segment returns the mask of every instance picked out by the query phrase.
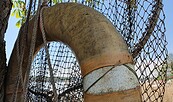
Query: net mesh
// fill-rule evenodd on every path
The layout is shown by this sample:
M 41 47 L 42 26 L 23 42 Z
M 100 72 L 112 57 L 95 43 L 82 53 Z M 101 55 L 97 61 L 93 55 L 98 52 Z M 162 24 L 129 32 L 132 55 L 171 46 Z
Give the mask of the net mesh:
M 82 78 L 80 68 L 75 56 L 69 47 L 61 42 L 52 42 L 47 44 L 49 49 L 51 64 L 53 69 L 54 77 L 56 88 L 56 90 L 59 96 L 58 97 L 59 101 L 63 101 L 74 100 L 82 101 L 83 97 L 82 83 Z M 37 54 L 32 64 L 31 72 L 29 81 L 29 96 L 30 100 L 40 101 L 44 101 L 49 100 L 53 101 L 53 89 L 50 80 L 50 73 L 48 69 L 48 63 L 45 50 L 43 47 Z
M 167 44 L 165 36 L 165 27 L 164 22 L 165 16 L 163 11 L 163 7 L 162 0 L 85 0 L 72 1 L 62 0 L 57 3 L 66 2 L 77 2 L 90 7 L 98 11 L 107 17 L 112 23 L 115 27 L 122 35 L 128 46 L 129 50 L 132 54 L 134 58 L 135 66 L 139 81 L 141 86 L 142 93 L 142 102 L 159 102 L 163 101 L 164 89 L 165 84 L 166 80 L 167 62 L 167 51 L 166 46 Z M 47 44 L 49 49 L 50 57 L 52 66 L 54 70 L 53 72 L 58 95 L 58 102 L 62 102 L 75 101 L 79 102 L 84 100 L 83 99 L 82 76 L 81 75 L 80 67 L 74 54 L 69 47 L 61 42 L 52 42 Z M 42 48 L 37 54 L 34 59 L 29 77 L 30 77 L 28 98 L 32 101 L 42 101 L 49 102 L 54 100 L 53 97 L 52 87 L 49 79 L 50 77 L 48 68 L 48 64 L 46 56 L 45 49 Z M 50 5 L 51 5 L 55 2 L 51 2 Z

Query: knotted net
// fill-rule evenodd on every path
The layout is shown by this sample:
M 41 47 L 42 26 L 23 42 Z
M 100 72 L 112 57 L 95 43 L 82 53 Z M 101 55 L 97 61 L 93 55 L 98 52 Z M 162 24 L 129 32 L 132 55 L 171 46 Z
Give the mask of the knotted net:
M 163 7 L 162 0 L 85 0 L 54 0 L 49 2 L 49 6 L 56 4 L 54 3 L 71 2 L 76 2 L 90 7 L 98 11 L 107 17 L 112 23 L 115 27 L 122 35 L 128 46 L 129 50 L 132 54 L 134 58 L 135 66 L 139 81 L 141 86 L 142 93 L 142 98 L 143 102 L 159 102 L 163 101 L 164 89 L 165 84 L 166 80 L 167 62 L 167 51 L 166 47 L 167 43 L 165 35 L 165 26 L 164 22 L 165 18 L 165 15 L 163 11 Z M 56 88 L 58 95 L 58 102 L 66 102 L 74 100 L 74 102 L 79 102 L 83 101 L 83 97 L 82 78 L 81 74 L 80 67 L 73 51 L 66 45 L 61 42 L 51 42 L 47 44 L 49 49 L 51 64 L 53 69 L 54 77 Z M 53 97 L 52 87 L 50 84 L 50 76 L 48 68 L 48 62 L 46 56 L 45 49 L 42 47 L 35 57 L 32 66 L 29 77 L 28 99 L 33 102 L 37 101 L 50 102 L 54 100 Z

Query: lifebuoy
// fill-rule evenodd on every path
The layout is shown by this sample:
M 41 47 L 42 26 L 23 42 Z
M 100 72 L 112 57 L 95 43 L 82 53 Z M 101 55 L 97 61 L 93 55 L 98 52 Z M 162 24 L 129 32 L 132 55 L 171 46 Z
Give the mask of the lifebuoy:
M 108 19 L 100 13 L 93 9 L 83 5 L 75 3 L 61 3 L 63 4 L 58 4 L 54 6 L 44 9 L 43 13 L 43 17 L 44 27 L 46 32 L 46 36 L 48 41 L 61 41 L 66 44 L 70 46 L 76 55 L 78 60 L 81 67 L 82 74 L 84 78 L 84 90 L 86 90 L 94 80 L 97 80 L 97 78 L 112 66 L 114 67 L 111 71 L 98 82 L 95 87 L 93 87 L 84 94 L 85 98 L 84 101 L 87 102 L 132 102 L 140 102 L 141 100 L 139 84 L 137 78 L 131 70 L 134 70 L 131 66 L 133 63 L 132 57 L 129 53 L 126 45 L 123 39 Z M 8 102 L 12 96 L 13 88 L 14 90 L 16 79 L 13 77 L 18 75 L 17 70 L 16 55 L 17 44 L 15 44 L 9 63 L 7 76 L 6 91 L 6 101 Z M 24 77 L 26 70 L 26 66 L 30 47 L 32 30 L 34 24 L 34 20 L 29 20 L 29 34 L 26 41 L 27 41 L 24 54 L 23 69 L 22 69 Z M 41 48 L 43 43 L 40 29 L 38 28 L 36 44 L 35 49 L 35 53 Z M 23 31 L 25 24 L 20 30 L 20 33 L 18 38 L 20 46 L 22 38 L 26 37 Z M 22 91 L 19 87 L 18 94 L 18 102 L 20 102 L 22 98 Z M 119 80 L 121 84 L 116 84 Z M 122 81 L 119 79 L 122 78 Z M 129 68 L 126 67 L 129 66 Z

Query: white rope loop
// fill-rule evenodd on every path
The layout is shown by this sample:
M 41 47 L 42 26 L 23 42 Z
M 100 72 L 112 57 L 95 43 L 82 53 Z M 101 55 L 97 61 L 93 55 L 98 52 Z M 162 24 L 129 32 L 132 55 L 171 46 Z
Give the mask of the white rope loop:
M 53 75 L 54 77 L 53 73 L 53 69 L 51 65 L 50 56 L 48 49 L 47 44 L 46 36 L 44 28 L 43 16 L 43 12 L 44 8 L 48 8 L 44 6 L 41 8 L 40 15 L 40 28 L 42 33 L 44 48 L 45 46 L 46 56 L 47 54 L 46 58 L 47 56 L 48 63 L 50 74 L 50 81 L 52 85 L 53 89 L 54 97 L 54 102 L 56 102 L 58 98 L 58 97 L 55 84 L 54 78 Z

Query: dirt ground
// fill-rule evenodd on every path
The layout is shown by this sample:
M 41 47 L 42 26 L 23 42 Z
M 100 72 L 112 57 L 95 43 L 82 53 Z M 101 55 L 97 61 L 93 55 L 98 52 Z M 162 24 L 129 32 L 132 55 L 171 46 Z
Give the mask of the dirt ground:
M 173 79 L 171 80 L 169 80 L 166 85 L 165 89 L 165 93 L 163 102 L 173 102 Z
M 146 86 L 144 89 L 148 88 L 147 89 L 148 93 L 149 93 L 151 94 L 143 94 L 144 101 L 145 100 L 147 100 L 147 102 L 160 102 L 161 101 L 160 98 L 156 101 L 156 97 L 158 97 L 159 93 L 156 91 L 160 91 L 162 90 L 158 90 L 158 85 L 156 85 L 157 83 L 158 82 L 154 83 L 151 87 L 149 84 L 149 83 L 144 84 L 144 86 Z M 168 81 L 167 82 L 165 86 L 165 93 L 163 98 L 163 102 L 173 102 L 173 79 L 172 79 Z M 153 96 L 153 94 L 150 93 L 154 92 L 155 92 Z M 141 91 L 144 92 L 144 90 Z M 150 97 L 150 99 L 147 98 Z

